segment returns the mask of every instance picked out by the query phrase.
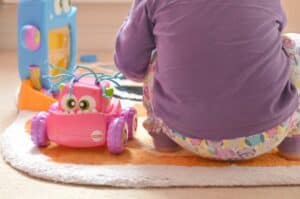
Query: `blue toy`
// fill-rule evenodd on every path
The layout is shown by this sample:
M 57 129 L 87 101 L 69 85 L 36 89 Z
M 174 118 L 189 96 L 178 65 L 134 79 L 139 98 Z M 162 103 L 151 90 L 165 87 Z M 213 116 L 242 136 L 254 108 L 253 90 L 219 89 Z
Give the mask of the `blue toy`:
M 18 17 L 18 36 L 19 72 L 22 80 L 32 79 L 31 74 L 34 74 L 35 81 L 31 81 L 35 84 L 33 87 L 41 87 L 37 84 L 41 81 L 41 85 L 44 89 L 48 89 L 51 87 L 51 83 L 49 79 L 42 77 L 59 73 L 59 71 L 52 70 L 49 66 L 50 64 L 67 69 L 67 71 L 71 71 L 75 65 L 77 49 L 76 45 L 77 37 L 77 28 L 76 23 L 77 13 L 77 9 L 72 5 L 70 0 L 19 0 Z M 32 71 L 34 68 L 34 73 Z
M 85 55 L 81 55 L 80 58 L 80 62 L 87 63 L 93 63 L 98 61 L 97 55 L 91 54 L 87 54 Z

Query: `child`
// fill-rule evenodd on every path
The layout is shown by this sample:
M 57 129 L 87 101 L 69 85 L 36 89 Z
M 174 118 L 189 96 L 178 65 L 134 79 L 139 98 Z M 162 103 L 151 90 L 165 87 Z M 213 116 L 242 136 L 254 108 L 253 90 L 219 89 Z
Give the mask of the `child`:
M 275 148 L 285 139 L 280 149 L 283 154 L 295 157 L 300 154 L 300 137 L 293 134 L 299 134 L 297 127 L 299 114 L 296 110 L 298 105 L 298 97 L 297 90 L 289 79 L 290 66 L 288 57 L 282 45 L 281 33 L 287 22 L 279 0 L 241 0 L 237 1 L 211 0 L 136 0 L 127 19 L 122 26 L 118 34 L 116 45 L 115 60 L 117 66 L 129 79 L 146 82 L 144 92 L 144 103 L 148 112 L 148 118 L 143 124 L 153 138 L 154 145 L 158 151 L 173 151 L 177 149 L 178 145 L 202 157 L 220 160 L 238 160 L 249 159 L 265 153 Z M 153 49 L 158 53 L 154 62 L 149 65 L 150 60 Z

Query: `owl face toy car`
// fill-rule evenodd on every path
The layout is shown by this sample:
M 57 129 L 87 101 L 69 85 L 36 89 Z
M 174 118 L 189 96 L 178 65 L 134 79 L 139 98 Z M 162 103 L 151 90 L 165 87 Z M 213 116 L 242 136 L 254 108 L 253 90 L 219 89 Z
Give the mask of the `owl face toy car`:
M 94 84 L 89 82 L 80 81 L 73 83 L 69 83 L 62 87 L 58 98 L 58 102 L 52 105 L 48 111 L 36 114 L 32 120 L 31 131 L 31 137 L 34 144 L 39 147 L 44 147 L 48 145 L 49 141 L 55 142 L 57 144 L 70 147 L 81 148 L 101 146 L 106 146 L 111 153 L 116 154 L 123 152 L 127 140 L 132 139 L 137 127 L 137 113 L 136 109 L 131 107 L 123 110 L 119 100 L 112 98 L 113 91 L 108 82 L 102 82 L 98 84 Z

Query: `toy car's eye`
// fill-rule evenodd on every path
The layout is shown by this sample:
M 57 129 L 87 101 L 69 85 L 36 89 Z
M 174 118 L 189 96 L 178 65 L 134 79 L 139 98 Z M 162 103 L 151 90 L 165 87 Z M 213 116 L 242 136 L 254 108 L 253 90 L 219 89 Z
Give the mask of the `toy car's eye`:
M 62 0 L 54 0 L 54 10 L 56 15 L 60 15 L 62 12 Z
M 67 104 L 66 102 L 67 107 L 71 109 L 75 108 L 76 105 L 76 101 L 73 99 L 68 99 Z
M 80 104 L 78 104 L 81 111 L 94 111 L 96 107 L 96 103 L 94 98 L 90 96 L 84 96 L 80 98 L 79 103 Z
M 86 110 L 90 109 L 90 104 L 88 100 L 83 100 L 79 102 L 79 106 L 81 110 Z
M 62 6 L 65 13 L 66 11 L 66 13 L 70 11 L 71 7 L 71 0 L 61 0 L 63 1 L 62 4 Z
M 65 111 L 70 111 L 76 108 L 77 106 L 77 101 L 76 97 L 72 95 L 66 94 L 66 95 L 62 97 L 61 101 L 61 105 L 62 109 L 67 110 Z

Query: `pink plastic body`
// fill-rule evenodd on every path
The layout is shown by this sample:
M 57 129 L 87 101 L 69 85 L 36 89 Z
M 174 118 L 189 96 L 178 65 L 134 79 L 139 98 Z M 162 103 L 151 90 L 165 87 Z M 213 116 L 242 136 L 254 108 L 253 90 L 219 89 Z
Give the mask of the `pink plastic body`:
M 94 81 L 91 81 L 85 80 L 85 82 L 79 82 L 75 84 L 74 85 L 72 93 L 78 100 L 82 97 L 85 96 L 92 96 L 96 103 L 96 110 L 99 112 L 106 112 L 107 107 L 109 106 L 110 100 L 110 99 L 103 97 L 103 94 L 102 87 L 98 86 L 94 84 Z M 61 91 L 58 99 L 59 103 L 59 110 L 63 110 L 62 104 L 63 100 L 62 99 L 69 91 L 69 86 L 65 86 Z M 75 112 L 79 110 L 79 107 L 78 107 L 74 109 Z M 105 87 L 109 87 L 109 86 L 108 82 L 106 86 L 105 84 Z
M 121 112 L 121 107 L 120 102 L 117 100 L 112 103 L 110 112 L 104 113 L 96 112 L 98 113 L 76 114 L 65 114 L 61 112 L 53 110 L 53 108 L 49 111 L 49 115 L 47 121 L 47 131 L 49 140 L 61 145 L 72 147 L 79 147 L 77 148 L 89 147 L 102 146 L 106 144 L 107 136 L 107 132 L 109 123 L 115 118 L 119 117 Z

